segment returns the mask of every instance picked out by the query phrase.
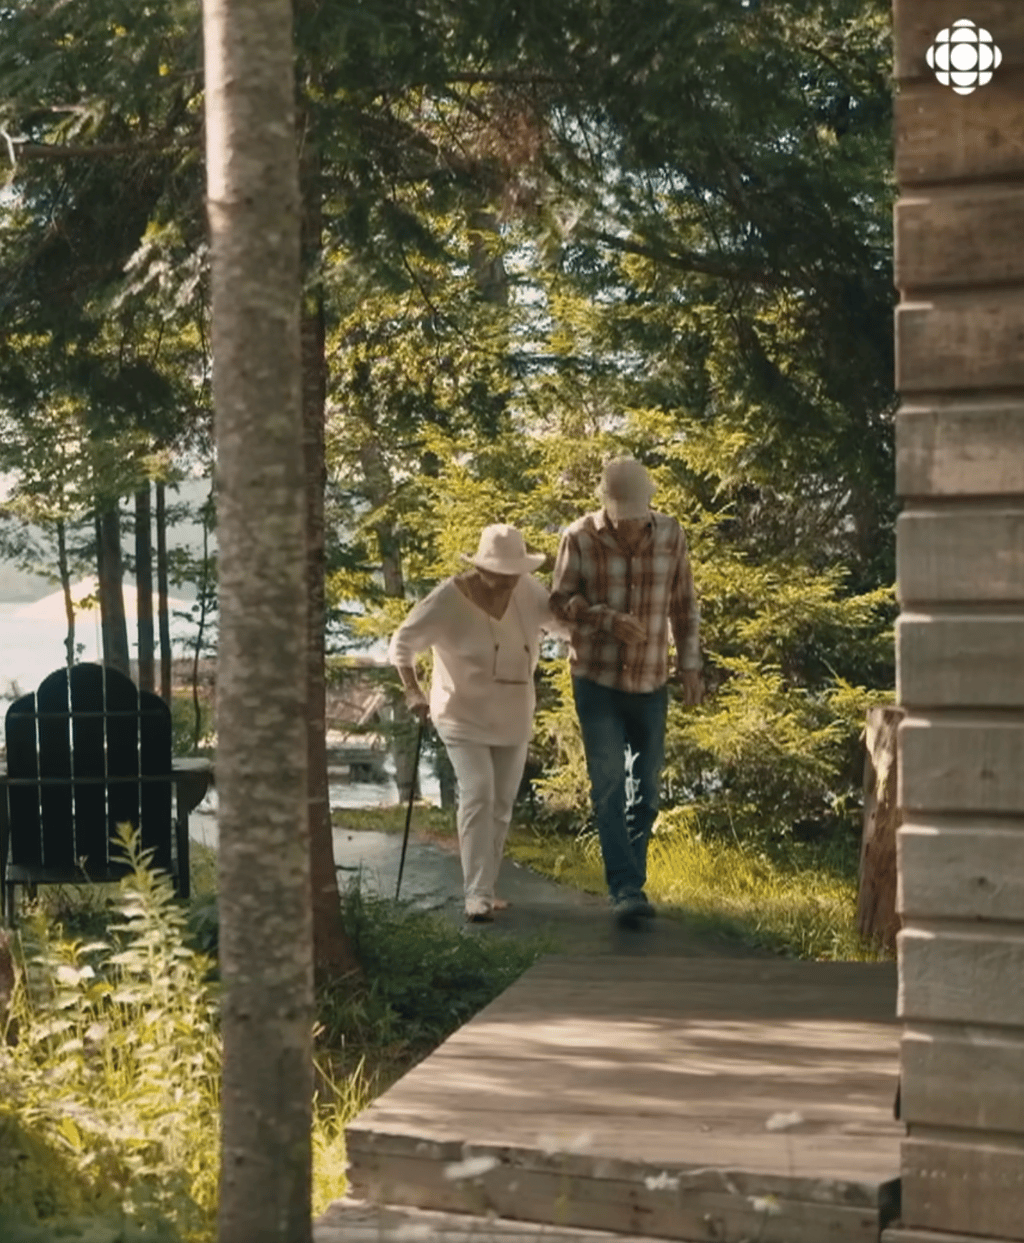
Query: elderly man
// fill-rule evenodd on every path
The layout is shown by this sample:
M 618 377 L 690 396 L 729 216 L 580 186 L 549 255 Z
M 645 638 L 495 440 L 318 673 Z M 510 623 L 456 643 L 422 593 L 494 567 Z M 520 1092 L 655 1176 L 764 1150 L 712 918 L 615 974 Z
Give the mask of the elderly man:
M 599 493 L 604 507 L 575 521 L 563 535 L 554 572 L 551 599 L 552 613 L 570 623 L 572 634 L 570 657 L 574 696 L 585 750 L 595 815 L 611 902 L 620 926 L 631 927 L 656 914 L 645 893 L 648 843 L 658 809 L 668 698 L 668 628 L 671 623 L 675 645 L 675 673 L 687 705 L 699 705 L 703 695 L 699 633 L 700 615 L 683 531 L 676 519 L 650 509 L 654 486 L 642 464 L 630 458 L 618 458 L 606 464 Z M 626 747 L 633 756 L 634 799 L 627 806 Z

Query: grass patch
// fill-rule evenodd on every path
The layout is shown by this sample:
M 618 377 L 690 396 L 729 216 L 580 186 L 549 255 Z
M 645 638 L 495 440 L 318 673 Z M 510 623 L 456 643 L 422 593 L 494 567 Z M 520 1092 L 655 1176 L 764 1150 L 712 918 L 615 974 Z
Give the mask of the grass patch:
M 407 805 L 402 805 L 368 809 L 336 809 L 331 816 L 337 830 L 391 832 L 404 833 Z M 410 831 L 422 836 L 454 839 L 457 835 L 455 813 L 449 810 L 442 811 L 439 807 L 424 803 L 416 803 L 413 807 Z
M 855 922 L 857 891 L 857 853 L 851 846 L 819 845 L 788 842 L 772 846 L 755 846 L 703 837 L 683 808 L 663 813 L 649 847 L 647 891 L 652 900 L 717 934 L 784 955 L 813 960 L 877 960 L 888 956 L 856 934 Z M 595 832 L 573 835 L 518 828 L 510 836 L 508 852 L 513 859 L 543 874 L 589 893 L 606 893 L 599 843 Z

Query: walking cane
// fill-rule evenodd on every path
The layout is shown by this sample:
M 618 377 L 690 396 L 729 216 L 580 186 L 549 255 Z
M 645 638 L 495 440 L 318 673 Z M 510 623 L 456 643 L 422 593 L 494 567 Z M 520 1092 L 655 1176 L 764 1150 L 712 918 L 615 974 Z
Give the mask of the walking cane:
M 414 762 L 412 772 L 400 863 L 395 895 L 395 901 L 398 901 L 407 849 L 411 820 L 412 809 L 418 775 L 419 757 L 425 722 L 421 719 L 418 730 Z

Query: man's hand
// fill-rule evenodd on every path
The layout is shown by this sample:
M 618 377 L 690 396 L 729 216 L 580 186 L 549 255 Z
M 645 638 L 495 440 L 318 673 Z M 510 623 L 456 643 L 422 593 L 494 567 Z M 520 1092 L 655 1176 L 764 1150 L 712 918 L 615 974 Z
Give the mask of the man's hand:
M 429 702 L 419 686 L 405 690 L 405 702 L 410 711 L 424 724 L 429 720 L 430 715 Z
M 647 638 L 647 631 L 645 626 L 636 618 L 629 614 L 616 613 L 613 617 L 611 628 L 613 634 L 617 641 L 624 644 L 631 644 L 643 641 Z
M 696 707 L 702 703 L 704 695 L 704 684 L 701 672 L 697 670 L 677 668 L 675 674 L 675 681 L 680 686 L 684 705 L 688 707 Z

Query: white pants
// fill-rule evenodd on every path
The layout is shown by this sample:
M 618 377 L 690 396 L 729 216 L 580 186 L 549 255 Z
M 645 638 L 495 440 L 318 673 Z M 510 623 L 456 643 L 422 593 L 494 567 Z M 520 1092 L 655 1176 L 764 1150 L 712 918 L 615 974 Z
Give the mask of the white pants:
M 444 741 L 457 779 L 458 795 L 457 823 L 467 911 L 489 906 L 494 902 L 496 885 L 512 814 L 513 803 L 523 775 L 528 745 L 500 746 L 454 741 Z

